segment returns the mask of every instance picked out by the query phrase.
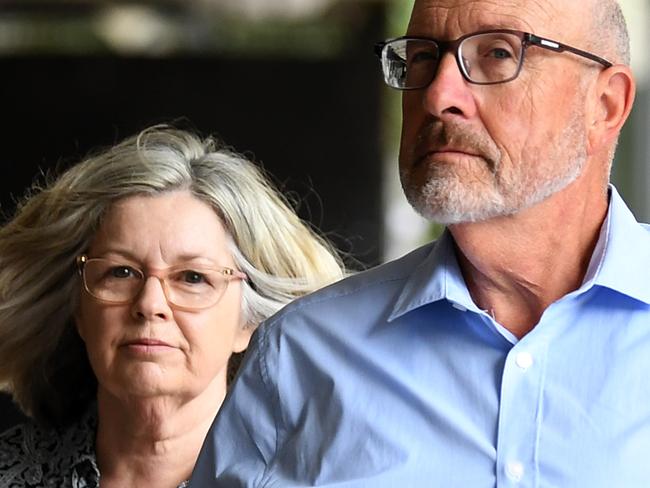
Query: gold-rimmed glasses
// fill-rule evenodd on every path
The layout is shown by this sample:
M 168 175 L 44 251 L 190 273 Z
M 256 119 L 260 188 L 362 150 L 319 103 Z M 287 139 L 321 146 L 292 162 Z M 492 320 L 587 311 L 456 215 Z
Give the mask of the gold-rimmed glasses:
M 237 279 L 247 279 L 246 273 L 226 267 L 214 267 L 197 264 L 179 264 L 168 268 L 145 272 L 132 264 L 104 258 L 90 258 L 85 255 L 81 255 L 75 260 L 83 282 L 84 289 L 94 298 L 104 303 L 116 305 L 131 303 L 141 292 L 149 278 L 154 277 L 159 280 L 168 303 L 176 309 L 191 311 L 204 309 L 214 306 L 224 294 L 230 281 Z

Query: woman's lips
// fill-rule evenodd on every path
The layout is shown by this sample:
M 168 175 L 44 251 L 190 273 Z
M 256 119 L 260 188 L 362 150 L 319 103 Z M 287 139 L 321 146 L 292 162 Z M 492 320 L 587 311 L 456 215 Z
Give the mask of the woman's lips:
M 150 354 L 168 352 L 175 348 L 171 345 L 161 340 L 145 338 L 126 341 L 123 345 L 126 349 L 132 352 Z

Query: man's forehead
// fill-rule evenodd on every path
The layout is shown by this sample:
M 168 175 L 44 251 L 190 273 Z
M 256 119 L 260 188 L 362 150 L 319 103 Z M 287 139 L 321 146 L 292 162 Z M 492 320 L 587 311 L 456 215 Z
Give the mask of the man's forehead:
M 593 0 L 529 0 L 416 0 L 409 26 L 409 34 L 414 35 L 445 37 L 453 37 L 484 28 L 514 28 L 533 31 L 543 35 L 550 35 L 556 30 L 561 30 L 568 20 L 574 17 L 576 10 L 585 10 L 579 6 L 585 6 Z M 575 25 L 575 18 L 570 25 Z

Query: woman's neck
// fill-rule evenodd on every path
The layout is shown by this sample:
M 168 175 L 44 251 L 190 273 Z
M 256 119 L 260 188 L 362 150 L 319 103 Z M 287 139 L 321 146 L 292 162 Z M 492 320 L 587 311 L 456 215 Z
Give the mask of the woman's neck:
M 95 447 L 102 488 L 130 486 L 135 487 L 146 487 L 175 488 L 190 476 L 204 439 L 225 395 L 225 378 L 222 387 L 214 384 L 198 396 L 188 401 L 180 400 L 176 397 L 136 398 L 120 398 L 111 394 L 100 386 L 98 393 L 98 425 Z

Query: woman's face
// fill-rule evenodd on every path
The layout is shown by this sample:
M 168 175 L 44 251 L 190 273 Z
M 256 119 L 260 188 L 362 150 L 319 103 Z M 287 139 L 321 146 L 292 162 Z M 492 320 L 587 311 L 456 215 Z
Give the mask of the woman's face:
M 87 353 L 101 389 L 117 398 L 152 397 L 177 397 L 182 403 L 203 394 L 225 392 L 225 386 L 228 360 L 232 353 L 242 351 L 248 344 L 250 329 L 243 326 L 241 318 L 241 281 L 236 279 L 231 280 L 221 298 L 214 306 L 196 311 L 179 310 L 168 302 L 160 280 L 150 276 L 139 294 L 128 304 L 114 305 L 103 303 L 82 290 L 79 308 L 75 316 L 78 330 L 86 345 Z M 142 269 L 145 275 L 175 265 L 226 267 L 235 268 L 227 243 L 225 231 L 218 217 L 210 207 L 186 191 L 176 191 L 157 196 L 132 196 L 116 202 L 107 213 L 87 252 L 88 258 L 108 258 L 130 267 Z

